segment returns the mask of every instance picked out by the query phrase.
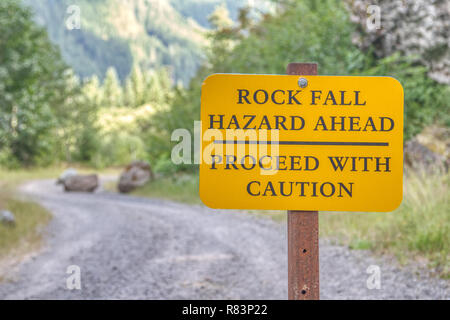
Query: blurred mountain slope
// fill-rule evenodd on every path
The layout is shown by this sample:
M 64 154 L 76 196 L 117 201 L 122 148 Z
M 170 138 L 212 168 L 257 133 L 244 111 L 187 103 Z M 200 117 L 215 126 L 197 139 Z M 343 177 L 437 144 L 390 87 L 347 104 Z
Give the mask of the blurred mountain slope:
M 36 20 L 47 28 L 51 41 L 60 47 L 65 60 L 81 78 L 95 75 L 103 78 L 108 67 L 115 67 L 121 81 L 128 75 L 134 63 L 138 63 L 142 69 L 164 66 L 169 66 L 174 79 L 186 83 L 196 71 L 202 60 L 202 49 L 206 42 L 202 34 L 208 25 L 207 18 L 217 5 L 226 2 L 230 9 L 232 16 L 236 16 L 238 7 L 245 4 L 245 0 L 99 0 L 92 1 L 84 0 L 73 1 L 64 0 L 23 0 L 25 4 L 30 5 L 36 14 Z M 66 27 L 67 18 L 72 15 L 66 11 L 72 5 L 78 5 L 81 11 L 81 28 L 70 30 Z

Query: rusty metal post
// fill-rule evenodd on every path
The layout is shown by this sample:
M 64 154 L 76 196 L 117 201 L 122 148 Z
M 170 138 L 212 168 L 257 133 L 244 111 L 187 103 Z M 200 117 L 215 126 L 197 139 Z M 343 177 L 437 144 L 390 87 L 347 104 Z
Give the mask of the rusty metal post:
M 291 300 L 317 300 L 320 298 L 319 291 L 319 247 L 318 224 L 318 211 L 290 211 L 288 213 L 288 218 L 287 222 L 288 228 L 288 298 Z M 317 64 L 311 63 L 290 63 L 287 68 L 287 75 L 317 75 Z

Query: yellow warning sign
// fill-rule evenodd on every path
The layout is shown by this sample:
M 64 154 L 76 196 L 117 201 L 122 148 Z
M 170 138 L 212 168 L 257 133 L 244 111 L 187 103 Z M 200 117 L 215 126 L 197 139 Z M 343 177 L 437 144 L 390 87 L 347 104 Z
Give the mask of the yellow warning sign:
M 392 211 L 401 203 L 403 192 L 403 89 L 399 81 L 389 77 L 311 76 L 220 74 L 213 74 L 203 82 L 201 102 L 201 132 L 200 197 L 206 205 L 213 208 L 236 209 L 313 210 L 328 211 Z

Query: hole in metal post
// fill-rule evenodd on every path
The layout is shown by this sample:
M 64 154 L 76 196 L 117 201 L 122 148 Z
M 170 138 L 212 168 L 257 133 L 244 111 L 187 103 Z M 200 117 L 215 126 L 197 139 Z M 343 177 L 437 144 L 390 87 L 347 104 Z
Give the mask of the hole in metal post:
M 306 290 L 302 290 L 301 292 L 304 296 L 306 294 Z

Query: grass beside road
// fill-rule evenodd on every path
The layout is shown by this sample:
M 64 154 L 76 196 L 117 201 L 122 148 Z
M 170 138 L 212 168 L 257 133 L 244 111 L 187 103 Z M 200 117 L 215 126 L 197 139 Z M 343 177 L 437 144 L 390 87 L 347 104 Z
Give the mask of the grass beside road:
M 14 249 L 20 247 L 22 248 L 33 247 L 39 244 L 41 237 L 41 231 L 51 219 L 51 214 L 45 209 L 36 203 L 27 200 L 23 200 L 16 196 L 15 189 L 22 183 L 29 180 L 50 178 L 55 176 L 59 172 L 59 168 L 48 168 L 46 169 L 10 170 L 0 169 L 0 210 L 9 210 L 14 214 L 16 222 L 14 226 L 8 226 L 0 223 L 0 259 L 4 258 Z
M 198 176 L 196 175 L 181 174 L 168 177 L 163 177 L 149 183 L 143 187 L 132 192 L 132 195 L 155 198 L 160 198 L 180 202 L 191 204 L 202 204 L 198 193 L 199 185 Z
M 390 213 L 360 213 L 324 212 L 320 214 L 320 233 L 321 237 L 333 239 L 339 244 L 346 245 L 353 249 L 368 249 L 378 253 L 394 254 L 398 259 L 400 263 L 417 262 L 424 262 L 442 277 L 449 278 L 450 274 L 450 182 L 450 173 L 434 174 L 417 173 L 409 170 L 405 177 L 405 188 L 403 202 L 398 209 Z M 198 193 L 198 175 L 180 175 L 172 177 L 160 178 L 133 192 L 135 195 L 173 200 L 193 204 L 201 203 Z M 282 221 L 287 217 L 284 211 L 250 211 L 250 213 L 266 216 L 278 221 Z
M 47 168 L 40 168 L 13 170 L 0 169 L 0 210 L 9 210 L 14 214 L 16 221 L 16 226 L 7 226 L 0 224 L 0 260 L 5 257 L 13 250 L 20 247 L 21 248 L 33 247 L 39 244 L 43 229 L 51 219 L 51 214 L 44 208 L 38 204 L 32 201 L 22 199 L 16 192 L 16 188 L 27 181 L 42 179 L 56 179 L 68 166 L 61 165 Z M 76 166 L 72 166 L 81 173 L 89 173 L 94 171 L 93 169 Z M 101 174 L 116 174 L 118 169 L 102 170 Z
M 381 253 L 394 253 L 401 263 L 406 263 L 410 261 L 427 261 L 429 266 L 444 278 L 450 278 L 450 191 L 449 187 L 450 179 L 450 173 L 442 174 L 408 173 L 405 178 L 405 188 L 403 202 L 398 209 L 390 213 L 325 213 L 320 215 L 320 232 L 322 236 L 334 238 L 340 243 L 345 244 L 354 249 L 368 249 Z
M 5 190 L 12 193 L 16 187 L 23 183 L 27 181 L 38 179 L 45 179 L 57 177 L 64 169 L 59 167 L 50 167 L 52 168 L 32 169 L 8 170 L 0 168 L 0 190 L 2 190 L 2 194 Z
M 0 197 L 0 208 L 13 212 L 15 217 L 16 223 L 14 226 L 9 226 L 0 224 L 0 259 L 7 255 L 13 249 L 19 246 L 24 246 L 26 247 L 35 245 L 39 243 L 41 238 L 41 229 L 46 226 L 51 219 L 51 214 L 44 208 L 34 202 L 19 200 L 10 195 L 2 194 Z

